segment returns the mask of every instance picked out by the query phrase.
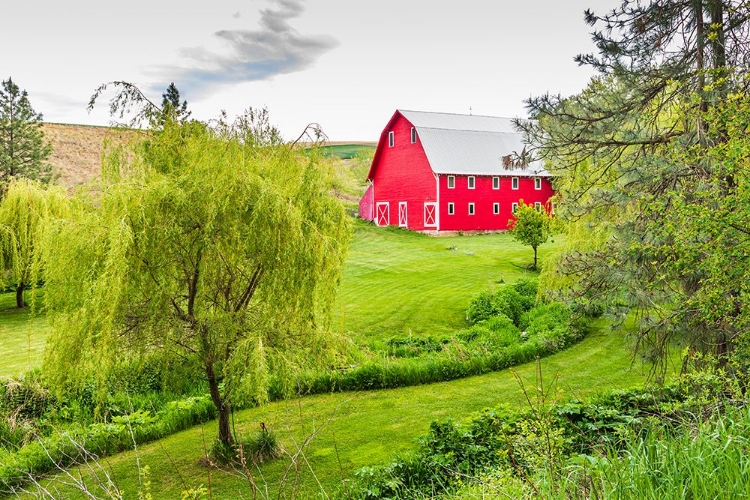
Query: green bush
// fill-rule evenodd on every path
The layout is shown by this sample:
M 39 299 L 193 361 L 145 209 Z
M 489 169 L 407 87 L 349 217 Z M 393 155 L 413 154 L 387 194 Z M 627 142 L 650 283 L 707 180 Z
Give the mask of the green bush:
M 743 425 L 710 424 L 703 440 L 694 437 L 705 433 L 681 433 L 679 424 L 684 423 L 689 431 L 695 428 L 696 414 L 707 419 L 721 407 L 702 396 L 704 389 L 721 383 L 711 377 L 686 378 L 666 387 L 616 390 L 582 401 L 573 399 L 546 407 L 541 406 L 518 410 L 503 407 L 482 413 L 465 425 L 457 425 L 450 421 L 432 423 L 428 434 L 420 440 L 419 449 L 411 455 L 398 457 L 385 467 L 367 467 L 359 470 L 340 497 L 363 499 L 387 498 L 392 499 L 433 498 L 443 493 L 455 491 L 478 478 L 492 476 L 497 470 L 527 482 L 563 479 L 566 496 L 548 484 L 533 485 L 534 497 L 548 497 L 543 492 L 558 492 L 552 497 L 575 498 L 590 485 L 591 475 L 580 475 L 579 460 L 591 458 L 586 463 L 600 469 L 593 469 L 611 494 L 602 497 L 622 497 L 614 488 L 643 483 L 646 489 L 632 490 L 626 498 L 641 498 L 644 491 L 654 492 L 649 497 L 658 497 L 659 488 L 668 484 L 675 498 L 683 498 L 684 492 L 679 486 L 713 483 L 711 469 L 718 466 L 730 471 L 725 477 L 732 484 L 693 490 L 712 492 L 695 498 L 713 498 L 725 486 L 736 495 L 746 491 L 750 464 L 746 452 L 750 439 L 750 417 L 746 409 L 731 412 Z M 641 470 L 637 476 L 622 483 L 619 478 L 630 477 L 620 454 L 624 449 Z M 676 438 L 681 441 L 673 455 L 668 446 L 658 446 L 661 441 L 672 442 Z M 694 455 L 680 455 L 679 451 L 691 447 L 698 449 Z M 608 459 L 596 465 L 603 449 L 608 450 Z M 691 462 L 705 463 L 706 467 L 688 467 Z M 517 488 L 518 482 L 510 481 L 511 488 Z M 715 436 L 726 437 L 716 442 Z

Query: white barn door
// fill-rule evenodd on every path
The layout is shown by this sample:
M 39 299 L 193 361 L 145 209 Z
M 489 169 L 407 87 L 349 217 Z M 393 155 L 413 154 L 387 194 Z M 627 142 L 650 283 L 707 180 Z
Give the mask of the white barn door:
M 424 223 L 425 227 L 437 227 L 437 204 L 433 202 L 431 203 L 424 203 Z
M 399 227 L 406 227 L 408 226 L 407 215 L 407 202 L 399 202 L 399 222 L 398 220 Z
M 388 226 L 390 222 L 389 221 L 389 202 L 378 202 L 376 206 L 376 224 L 379 226 Z

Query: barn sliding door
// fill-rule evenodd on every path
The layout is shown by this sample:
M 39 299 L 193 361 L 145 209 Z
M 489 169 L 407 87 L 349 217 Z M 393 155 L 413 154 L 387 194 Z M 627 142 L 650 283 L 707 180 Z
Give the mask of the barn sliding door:
M 389 202 L 378 202 L 376 206 L 376 222 L 378 226 L 389 226 Z
M 437 227 L 437 216 L 436 211 L 437 203 L 424 203 L 424 223 L 425 227 Z
M 407 217 L 407 203 L 405 202 L 399 202 L 399 222 L 398 220 L 399 227 L 406 227 L 408 226 Z

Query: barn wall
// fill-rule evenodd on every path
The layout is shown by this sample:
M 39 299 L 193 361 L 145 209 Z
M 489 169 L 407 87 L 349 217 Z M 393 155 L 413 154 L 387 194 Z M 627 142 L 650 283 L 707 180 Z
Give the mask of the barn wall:
M 436 202 L 436 181 L 418 136 L 416 143 L 411 144 L 411 123 L 398 113 L 383 132 L 374 161 L 378 162 L 371 170 L 374 174 L 373 182 L 374 190 L 375 220 L 378 224 L 378 205 L 384 203 L 388 203 L 389 211 L 389 225 L 399 225 L 399 203 L 406 203 L 408 229 L 414 230 L 437 229 L 433 227 L 425 227 L 424 212 L 424 202 Z M 394 147 L 389 146 L 389 134 L 394 131 Z
M 480 231 L 509 229 L 508 223 L 512 217 L 512 203 L 517 202 L 522 199 L 527 204 L 539 202 L 549 210 L 548 200 L 554 194 L 549 178 L 542 178 L 541 190 L 534 190 L 534 179 L 530 177 L 519 177 L 519 185 L 517 190 L 512 189 L 512 176 L 500 176 L 500 185 L 498 190 L 492 189 L 492 176 L 475 176 L 475 189 L 468 189 L 468 175 L 455 175 L 455 188 L 451 189 L 447 187 L 448 175 L 440 175 L 439 181 L 440 185 L 440 230 L 449 231 L 463 231 L 476 230 Z M 471 201 L 475 204 L 475 215 L 469 215 L 468 206 Z M 498 215 L 493 214 L 493 205 L 496 201 L 500 204 L 500 211 Z M 448 206 L 450 202 L 454 203 L 455 211 L 453 215 L 448 215 Z

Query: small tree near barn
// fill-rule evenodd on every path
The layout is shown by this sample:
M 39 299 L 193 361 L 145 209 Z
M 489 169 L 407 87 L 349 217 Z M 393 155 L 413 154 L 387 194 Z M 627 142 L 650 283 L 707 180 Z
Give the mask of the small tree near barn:
M 526 204 L 520 199 L 515 215 L 515 220 L 509 220 L 511 234 L 515 240 L 523 244 L 531 246 L 534 252 L 534 258 L 533 269 L 537 269 L 537 250 L 538 246 L 546 242 L 551 234 L 550 218 L 543 208 L 539 209 L 530 204 Z

